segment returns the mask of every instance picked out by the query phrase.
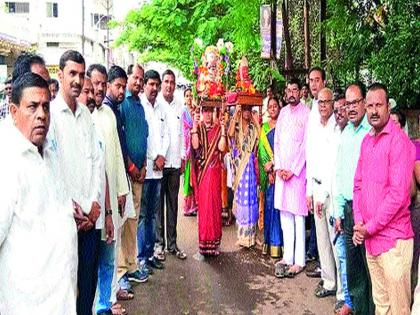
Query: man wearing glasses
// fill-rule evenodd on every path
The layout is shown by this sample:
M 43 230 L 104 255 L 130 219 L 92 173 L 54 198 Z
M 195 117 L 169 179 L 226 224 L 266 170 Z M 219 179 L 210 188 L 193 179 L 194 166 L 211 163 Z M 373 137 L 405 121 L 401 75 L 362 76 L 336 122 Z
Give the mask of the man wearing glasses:
M 308 74 L 309 78 L 309 86 L 312 96 L 313 96 L 310 114 L 308 124 L 308 135 L 313 133 L 316 126 L 320 120 L 320 116 L 318 108 L 318 95 L 321 90 L 325 87 L 326 83 L 326 75 L 325 70 L 319 67 L 314 67 L 310 69 Z M 316 260 L 318 253 L 317 243 L 316 236 L 316 229 L 315 224 L 314 217 L 312 213 L 314 209 L 314 203 L 311 196 L 307 198 L 307 206 L 310 213 L 308 217 L 311 227 L 310 238 L 308 246 L 308 250 L 306 256 L 306 261 Z M 320 277 L 321 273 L 321 269 L 318 261 L 314 266 L 314 268 L 307 268 L 306 275 L 310 277 Z M 309 178 L 306 180 L 310 180 Z
M 312 129 L 312 133 L 308 134 L 306 147 L 307 167 L 307 177 L 306 196 L 314 200 L 314 213 L 316 228 L 316 232 L 320 261 L 322 269 L 321 274 L 323 284 L 318 286 L 315 291 L 315 296 L 321 298 L 332 295 L 336 295 L 338 302 L 344 299 L 341 288 L 340 278 L 337 279 L 337 268 L 338 262 L 336 258 L 335 249 L 332 243 L 334 236 L 334 231 L 333 226 L 329 224 L 329 219 L 332 214 L 331 185 L 331 166 L 334 162 L 334 158 L 337 153 L 333 151 L 336 137 L 335 134 L 335 128 L 336 122 L 333 113 L 334 108 L 333 93 L 329 88 L 323 88 L 318 95 L 318 109 L 320 117 Z
M 337 232 L 344 230 L 346 247 L 348 288 L 353 306 L 353 311 L 357 314 L 374 314 L 374 307 L 371 292 L 371 288 L 364 246 L 354 246 L 352 242 L 354 221 L 353 218 L 353 185 L 356 168 L 360 153 L 361 144 L 364 137 L 369 132 L 370 128 L 366 115 L 365 102 L 366 88 L 360 83 L 355 83 L 348 86 L 345 93 L 346 103 L 346 111 L 349 121 L 349 123 L 343 131 L 341 141 L 338 152 L 336 174 L 336 194 L 334 200 L 336 227 Z
M 332 208 L 332 219 L 330 223 L 335 225 L 334 231 L 336 236 L 334 236 L 335 244 L 334 244 L 338 261 L 337 262 L 337 268 L 338 272 L 336 276 L 340 277 L 344 300 L 337 302 L 335 310 L 341 315 L 351 314 L 353 307 L 348 288 L 347 281 L 346 251 L 345 248 L 345 239 L 342 228 L 341 222 L 341 218 L 334 220 L 335 216 L 335 208 L 333 203 Z M 332 155 L 333 153 L 332 161 L 333 161 L 330 174 L 331 178 L 331 197 L 334 201 L 336 194 L 336 178 L 337 156 L 338 150 L 341 140 L 341 135 L 348 123 L 348 119 L 346 109 L 346 100 L 343 92 L 340 91 L 335 92 L 334 109 L 334 113 L 336 124 L 334 129 L 335 137 L 333 142 Z M 337 221 L 336 225 L 334 221 Z

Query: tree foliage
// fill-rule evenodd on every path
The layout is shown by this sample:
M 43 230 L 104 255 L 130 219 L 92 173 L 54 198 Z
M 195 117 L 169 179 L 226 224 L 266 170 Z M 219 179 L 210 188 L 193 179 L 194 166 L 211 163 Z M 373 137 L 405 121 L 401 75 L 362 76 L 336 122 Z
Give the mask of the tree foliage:
M 244 54 L 248 58 L 250 66 L 250 73 L 257 88 L 263 89 L 269 82 L 269 77 L 272 73 L 269 63 L 260 58 L 259 11 L 261 0 L 250 0 L 245 2 L 240 0 L 215 0 L 211 1 L 201 0 L 154 0 L 135 11 L 130 11 L 125 20 L 120 24 L 123 30 L 116 44 L 126 44 L 129 49 L 141 52 L 140 56 L 141 62 L 154 61 L 164 62 L 182 71 L 187 78 L 192 79 L 193 61 L 190 55 L 190 50 L 196 37 L 202 39 L 205 45 L 215 45 L 219 37 L 234 43 L 234 56 L 238 61 Z M 277 77 L 282 78 L 277 72 Z
M 324 26 L 327 32 L 328 48 L 328 67 L 337 84 L 346 84 L 353 80 L 362 80 L 369 84 L 374 81 L 380 81 L 388 86 L 390 95 L 396 99 L 398 104 L 403 107 L 414 107 L 418 102 L 420 87 L 420 20 L 419 16 L 420 10 L 420 4 L 415 0 L 377 0 L 373 1 L 355 0 L 351 1 L 341 0 L 328 0 L 328 18 Z
M 342 87 L 354 80 L 361 80 L 368 84 L 374 81 L 381 81 L 389 87 L 390 95 L 396 99 L 398 104 L 409 107 L 419 103 L 420 79 L 420 3 L 416 0 L 327 0 L 327 19 L 323 25 L 319 23 L 319 0 L 308 0 L 310 7 L 311 65 L 319 65 L 319 35 L 321 30 L 325 31 L 327 40 L 327 61 L 325 66 L 334 85 Z M 195 38 L 201 38 L 205 45 L 214 45 L 220 37 L 235 44 L 235 52 L 232 59 L 239 60 L 242 55 L 246 55 L 250 65 L 250 73 L 257 88 L 263 90 L 270 81 L 270 76 L 284 81 L 282 73 L 285 58 L 284 40 L 280 59 L 273 68 L 269 62 L 260 58 L 261 44 L 259 26 L 259 8 L 261 4 L 274 2 L 269 0 L 152 0 L 139 9 L 130 12 L 120 25 L 123 30 L 116 44 L 125 44 L 132 50 L 140 51 L 141 62 L 161 61 L 179 69 L 187 78 L 192 79 L 193 60 L 189 52 Z M 289 31 L 295 69 L 304 69 L 303 6 L 305 0 L 288 0 Z

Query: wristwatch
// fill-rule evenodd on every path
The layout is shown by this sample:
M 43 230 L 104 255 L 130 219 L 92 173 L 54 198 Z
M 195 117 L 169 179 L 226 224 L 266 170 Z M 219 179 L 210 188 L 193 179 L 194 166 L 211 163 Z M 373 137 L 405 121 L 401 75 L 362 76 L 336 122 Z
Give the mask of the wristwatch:
M 106 210 L 105 213 L 105 217 L 108 216 L 112 215 L 112 210 L 110 209 L 108 210 Z

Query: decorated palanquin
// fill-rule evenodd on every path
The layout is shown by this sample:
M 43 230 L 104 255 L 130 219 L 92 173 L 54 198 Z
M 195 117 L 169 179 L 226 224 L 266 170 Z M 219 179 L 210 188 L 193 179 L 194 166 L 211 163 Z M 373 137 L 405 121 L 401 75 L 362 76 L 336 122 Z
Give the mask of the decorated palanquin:
M 208 46 L 203 50 L 203 44 L 200 39 L 196 39 L 191 49 L 194 60 L 194 73 L 197 77 L 197 81 L 195 86 L 200 105 L 221 107 L 223 104 L 232 105 L 245 105 L 262 106 L 263 94 L 256 92 L 249 74 L 249 70 L 247 58 L 243 56 L 238 66 L 236 78 L 236 84 L 232 91 L 227 91 L 230 69 L 230 58 L 229 54 L 232 53 L 233 46 L 230 42 L 224 43 L 223 39 L 219 39 L 216 46 Z

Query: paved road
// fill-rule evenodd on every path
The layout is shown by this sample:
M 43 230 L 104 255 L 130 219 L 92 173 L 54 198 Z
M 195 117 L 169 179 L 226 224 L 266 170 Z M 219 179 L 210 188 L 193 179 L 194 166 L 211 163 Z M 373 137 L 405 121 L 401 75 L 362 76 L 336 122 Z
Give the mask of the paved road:
M 334 297 L 319 299 L 312 295 L 319 279 L 310 279 L 302 273 L 296 279 L 278 279 L 274 277 L 274 261 L 261 255 L 261 251 L 257 249 L 241 249 L 236 246 L 236 230 L 234 226 L 224 227 L 220 257 L 197 261 L 193 256 L 197 253 L 198 243 L 198 234 L 196 218 L 180 216 L 178 226 L 178 245 L 187 253 L 188 257 L 185 261 L 181 261 L 172 256 L 167 257 L 164 270 L 155 272 L 146 283 L 137 285 L 134 289 L 136 295 L 134 300 L 122 303 L 131 315 L 138 314 L 282 314 L 287 315 L 294 314 L 315 315 L 333 314 Z

